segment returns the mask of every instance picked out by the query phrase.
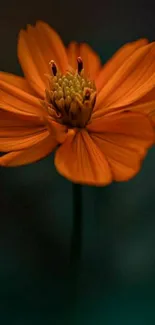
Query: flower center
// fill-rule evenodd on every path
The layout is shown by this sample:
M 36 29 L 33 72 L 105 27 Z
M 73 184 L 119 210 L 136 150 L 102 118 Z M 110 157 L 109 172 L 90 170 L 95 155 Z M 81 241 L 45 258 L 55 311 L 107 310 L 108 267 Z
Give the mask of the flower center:
M 62 75 L 58 69 L 54 61 L 50 61 L 52 75 L 48 75 L 49 87 L 45 91 L 46 96 L 44 102 L 44 106 L 48 111 L 49 115 L 56 121 L 69 127 L 77 127 L 81 128 L 85 126 L 90 119 L 95 102 L 96 98 L 96 90 L 94 82 L 89 80 L 84 76 L 84 72 L 82 59 L 79 56 L 77 59 L 77 71 L 72 70 L 68 70 L 65 75 Z

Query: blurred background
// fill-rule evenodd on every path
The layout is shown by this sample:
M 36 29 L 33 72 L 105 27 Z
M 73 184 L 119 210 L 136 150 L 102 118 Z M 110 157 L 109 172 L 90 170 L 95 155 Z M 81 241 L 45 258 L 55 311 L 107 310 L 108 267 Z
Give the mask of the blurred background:
M 72 184 L 57 174 L 53 164 L 53 155 L 38 163 L 23 167 L 12 169 L 0 168 L 0 324 L 19 325 L 43 324 L 112 325 L 155 325 L 155 169 L 155 149 L 151 149 L 140 173 L 132 180 L 126 183 L 113 184 L 107 187 L 99 188 L 83 186 L 83 243 L 77 299 L 75 309 L 71 306 L 69 294 L 70 280 L 68 274 L 68 266 L 72 225 Z M 25 28 L 28 23 L 32 24 L 39 19 L 46 21 L 58 31 L 66 45 L 72 40 L 88 42 L 100 55 L 103 63 L 123 44 L 145 36 L 151 41 L 155 38 L 155 5 L 152 1 L 137 0 L 117 1 L 81 0 L 21 1 L 1 0 L 0 23 L 0 40 L 1 44 L 0 59 L 0 70 L 21 74 L 16 54 L 17 36 L 21 28 Z

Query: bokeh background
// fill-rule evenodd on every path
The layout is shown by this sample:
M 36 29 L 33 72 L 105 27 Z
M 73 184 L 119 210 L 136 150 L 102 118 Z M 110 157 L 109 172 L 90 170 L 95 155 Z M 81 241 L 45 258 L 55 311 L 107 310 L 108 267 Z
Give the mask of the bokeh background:
M 72 226 L 72 184 L 58 175 L 54 167 L 52 155 L 38 163 L 23 167 L 12 169 L 0 168 L 0 325 L 56 324 L 99 325 L 155 325 L 155 148 L 149 151 L 141 171 L 134 179 L 126 183 L 113 184 L 104 188 L 99 188 L 83 186 L 83 243 L 76 306 L 72 306 L 69 295 L 70 280 L 68 274 L 68 267 Z M 155 37 L 155 3 L 142 0 L 131 1 L 67 0 L 35 1 L 1 0 L 0 21 L 0 70 L 21 74 L 16 54 L 17 36 L 20 29 L 25 27 L 29 23 L 33 23 L 40 18 L 52 25 L 60 34 L 66 45 L 72 40 L 88 42 L 99 54 L 104 62 L 123 44 L 141 37 L 147 37 L 151 42 Z

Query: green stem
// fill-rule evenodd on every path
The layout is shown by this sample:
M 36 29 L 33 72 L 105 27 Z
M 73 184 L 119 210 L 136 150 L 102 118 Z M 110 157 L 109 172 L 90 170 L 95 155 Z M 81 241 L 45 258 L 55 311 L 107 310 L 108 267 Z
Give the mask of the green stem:
M 69 316 L 67 311 L 67 324 L 71 324 L 72 325 L 76 323 L 77 314 L 78 302 L 78 294 L 79 274 L 80 262 L 81 258 L 82 240 L 82 189 L 81 185 L 77 184 L 73 184 L 72 188 L 73 194 L 73 223 L 71 240 L 70 257 L 70 261 L 69 282 L 69 303 L 70 305 Z

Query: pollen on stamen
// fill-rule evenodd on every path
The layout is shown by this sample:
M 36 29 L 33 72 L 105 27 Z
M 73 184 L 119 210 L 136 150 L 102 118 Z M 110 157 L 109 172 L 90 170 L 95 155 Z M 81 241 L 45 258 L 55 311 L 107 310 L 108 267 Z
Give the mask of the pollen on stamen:
M 77 58 L 78 68 L 78 73 L 80 74 L 83 69 L 83 62 L 81 57 L 79 57 Z
M 90 99 L 90 95 L 91 95 L 89 88 L 88 90 L 87 88 L 84 96 L 85 100 L 89 100 Z
M 52 59 L 49 63 L 51 67 L 53 75 L 56 76 L 57 72 L 57 67 L 54 61 Z

